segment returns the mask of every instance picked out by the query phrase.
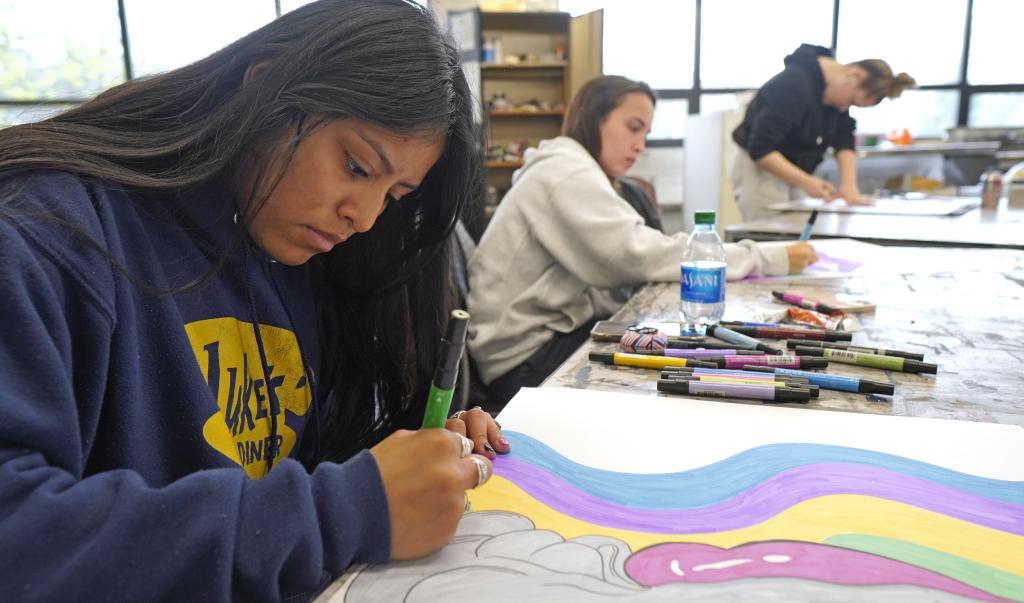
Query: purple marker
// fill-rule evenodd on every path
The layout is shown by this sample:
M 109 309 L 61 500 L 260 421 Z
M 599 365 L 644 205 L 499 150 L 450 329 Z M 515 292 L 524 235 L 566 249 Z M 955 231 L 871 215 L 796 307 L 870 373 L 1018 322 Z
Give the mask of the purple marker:
M 720 349 L 687 349 L 667 348 L 663 351 L 665 356 L 680 358 L 695 358 L 725 356 L 744 355 L 763 355 L 763 352 L 752 350 Z
M 778 291 L 772 291 L 772 295 L 779 300 L 795 305 L 826 314 L 833 314 L 842 312 L 837 308 L 793 293 Z
M 804 356 L 785 355 L 779 356 L 765 355 L 763 356 L 723 356 L 719 366 L 729 369 L 741 369 L 745 366 L 767 366 L 798 369 L 820 369 L 828 366 L 828 361 L 823 358 Z
M 673 394 L 710 396 L 757 400 L 782 403 L 789 402 L 808 403 L 810 398 L 810 391 L 806 389 L 794 388 L 779 388 L 774 386 L 749 384 L 697 381 L 684 381 L 659 379 L 657 386 L 658 391 Z

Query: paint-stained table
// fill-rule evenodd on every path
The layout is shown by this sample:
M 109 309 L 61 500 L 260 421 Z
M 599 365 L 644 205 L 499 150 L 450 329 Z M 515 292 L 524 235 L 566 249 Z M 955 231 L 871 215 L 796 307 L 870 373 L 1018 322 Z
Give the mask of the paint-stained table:
M 728 283 L 726 319 L 743 320 L 762 312 L 780 308 L 769 292 L 774 289 L 795 290 L 814 298 L 815 292 L 846 293 L 876 303 L 875 312 L 857 315 L 862 327 L 853 337 L 854 344 L 925 353 L 925 361 L 939 364 L 937 375 L 893 372 L 832 362 L 826 372 L 895 383 L 895 393 L 892 397 L 821 390 L 820 397 L 807 404 L 790 404 L 786 406 L 883 414 L 945 418 L 1024 425 L 1024 251 L 1008 249 L 999 250 L 901 247 L 890 249 L 895 269 L 882 268 L 875 274 L 820 279 L 770 279 Z M 589 351 L 615 351 L 617 344 L 590 341 L 579 349 L 545 382 L 544 386 L 639 392 L 661 395 L 655 390 L 659 371 L 602 365 L 588 360 Z M 678 320 L 678 284 L 662 283 L 643 286 L 611 319 L 630 322 Z M 739 403 L 761 404 L 761 402 L 735 400 Z

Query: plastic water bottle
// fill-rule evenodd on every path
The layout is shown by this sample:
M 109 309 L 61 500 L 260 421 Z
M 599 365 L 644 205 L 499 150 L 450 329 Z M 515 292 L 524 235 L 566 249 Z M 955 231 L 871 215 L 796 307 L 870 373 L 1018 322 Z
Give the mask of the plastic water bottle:
M 684 325 L 702 332 L 706 325 L 718 323 L 724 313 L 726 260 L 724 248 L 715 228 L 716 216 L 715 211 L 695 211 L 694 216 L 694 227 L 685 247 L 680 264 L 681 277 L 680 284 L 680 317 Z

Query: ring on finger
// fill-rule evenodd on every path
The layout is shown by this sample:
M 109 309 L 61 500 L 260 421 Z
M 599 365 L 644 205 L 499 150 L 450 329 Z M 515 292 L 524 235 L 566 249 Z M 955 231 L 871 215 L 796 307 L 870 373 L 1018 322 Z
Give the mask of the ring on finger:
M 449 418 L 452 419 L 461 419 L 461 417 L 468 411 L 464 410 L 460 410 L 452 414 Z
M 468 457 L 471 453 L 474 447 L 473 441 L 465 437 L 460 435 L 461 451 L 460 458 Z
M 490 472 L 487 463 L 479 457 L 473 456 L 468 456 L 469 460 L 473 462 L 476 468 L 477 474 L 477 481 L 474 487 L 474 489 L 484 484 L 490 478 Z

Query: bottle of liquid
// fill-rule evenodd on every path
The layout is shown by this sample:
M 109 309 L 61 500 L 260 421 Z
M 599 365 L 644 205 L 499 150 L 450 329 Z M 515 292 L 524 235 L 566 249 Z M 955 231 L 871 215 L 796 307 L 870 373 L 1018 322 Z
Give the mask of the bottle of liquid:
M 1002 172 L 992 167 L 991 167 L 981 174 L 980 180 L 982 187 L 981 196 L 982 200 L 981 207 L 987 209 L 996 208 L 1002 193 Z
M 724 248 L 715 228 L 716 216 L 714 211 L 703 210 L 694 212 L 694 227 L 685 247 L 680 264 L 681 277 L 680 286 L 680 317 L 686 327 L 702 332 L 707 325 L 717 323 L 723 315 L 725 303 L 726 258 Z
M 489 37 L 486 37 L 483 42 L 481 61 L 486 64 L 490 64 L 495 62 L 495 47 L 493 38 Z

